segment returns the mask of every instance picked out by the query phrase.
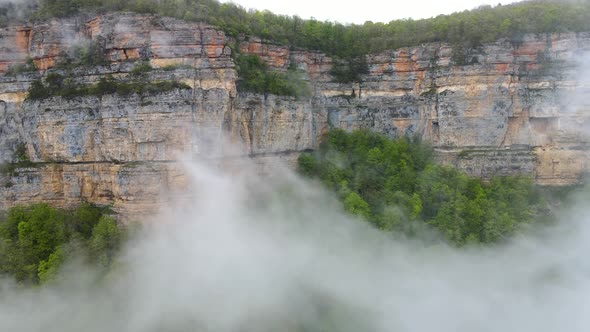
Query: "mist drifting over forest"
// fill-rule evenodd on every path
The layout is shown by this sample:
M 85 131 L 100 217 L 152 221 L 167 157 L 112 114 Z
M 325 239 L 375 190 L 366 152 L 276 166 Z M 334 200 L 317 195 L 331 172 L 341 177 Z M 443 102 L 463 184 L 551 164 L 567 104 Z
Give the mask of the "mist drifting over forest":
M 165 209 L 129 244 L 115 267 L 105 279 L 97 280 L 89 267 L 70 263 L 64 268 L 62 280 L 39 288 L 23 289 L 3 281 L 0 293 L 0 328 L 4 331 L 269 331 L 281 330 L 386 331 L 422 331 L 432 329 L 443 331 L 489 331 L 508 330 L 531 331 L 585 331 L 589 324 L 586 295 L 590 289 L 590 263 L 586 256 L 590 235 L 590 214 L 584 206 L 585 197 L 581 196 L 571 209 L 562 215 L 558 224 L 529 236 L 518 237 L 506 245 L 493 247 L 451 248 L 442 243 L 430 244 L 390 237 L 342 213 L 336 200 L 316 185 L 285 170 L 270 179 L 257 177 L 253 168 L 245 168 L 238 174 L 229 174 L 198 163 L 186 163 L 191 178 L 192 198 Z
M 0 331 L 51 332 L 97 331 L 157 332 L 164 331 L 375 331 L 427 331 L 456 332 L 479 331 L 568 332 L 587 331 L 590 326 L 588 295 L 590 291 L 590 211 L 587 203 L 590 196 L 583 188 L 573 194 L 570 205 L 560 207 L 556 223 L 527 230 L 499 244 L 453 247 L 433 233 L 413 239 L 377 230 L 367 222 L 345 213 L 335 193 L 328 191 L 316 181 L 305 178 L 286 168 L 280 168 L 262 177 L 254 164 L 244 162 L 239 170 L 225 170 L 206 161 L 192 160 L 182 163 L 189 179 L 187 193 L 167 193 L 168 206 L 164 206 L 131 236 L 107 274 L 75 257 L 62 266 L 59 278 L 41 286 L 25 287 L 7 278 L 0 281 Z M 563 95 L 562 105 L 574 115 L 590 109 L 587 97 L 590 92 L 590 56 L 580 55 L 579 68 L 571 92 Z M 558 129 L 572 132 L 587 142 L 587 124 L 571 120 Z

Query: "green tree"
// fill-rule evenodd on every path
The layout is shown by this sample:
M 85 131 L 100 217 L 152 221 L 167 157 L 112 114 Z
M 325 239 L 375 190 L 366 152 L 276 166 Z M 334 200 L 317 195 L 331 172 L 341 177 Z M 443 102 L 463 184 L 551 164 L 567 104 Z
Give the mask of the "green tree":
M 88 204 L 82 204 L 74 210 L 55 209 L 46 204 L 35 204 L 28 206 L 19 206 L 9 209 L 5 217 L 0 220 L 0 275 L 8 275 L 13 277 L 21 283 L 32 284 L 39 282 L 46 282 L 57 278 L 60 267 L 73 252 L 83 258 L 87 253 L 106 267 L 116 254 L 122 236 L 122 232 L 112 218 L 105 215 L 108 209 L 98 207 Z
M 94 227 L 92 233 L 89 244 L 91 256 L 96 262 L 105 267 L 108 267 L 112 262 L 121 244 L 122 238 L 121 231 L 117 224 L 115 219 L 107 216 L 103 216 Z
M 41 80 L 36 80 L 31 83 L 31 84 L 28 90 L 28 98 L 33 100 L 37 100 L 46 98 L 50 96 L 50 92 L 48 90 L 43 84 Z
M 359 216 L 369 220 L 370 214 L 370 209 L 368 203 L 364 201 L 362 197 L 355 192 L 351 191 L 344 197 L 344 209 L 351 214 Z
M 46 283 L 55 280 L 58 276 L 59 270 L 65 261 L 67 257 L 66 256 L 65 249 L 60 245 L 54 252 L 49 255 L 48 259 L 40 262 L 37 271 L 40 284 L 41 283 Z

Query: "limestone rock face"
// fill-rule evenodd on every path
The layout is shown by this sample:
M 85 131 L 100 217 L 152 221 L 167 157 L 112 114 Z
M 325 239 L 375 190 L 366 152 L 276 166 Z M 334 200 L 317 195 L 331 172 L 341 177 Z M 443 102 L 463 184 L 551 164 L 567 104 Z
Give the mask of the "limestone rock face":
M 321 52 L 290 49 L 254 38 L 237 43 L 239 52 L 259 55 L 273 70 L 286 71 L 291 64 L 301 69 L 312 90 L 312 97 L 304 99 L 236 92 L 237 75 L 229 46 L 237 42 L 211 26 L 152 16 L 129 14 L 109 14 L 91 18 L 77 17 L 0 30 L 0 73 L 30 57 L 41 71 L 0 76 L 0 161 L 15 161 L 15 150 L 23 146 L 35 167 L 20 168 L 0 175 L 0 209 L 23 203 L 46 201 L 59 206 L 70 206 L 82 200 L 113 205 L 114 209 L 130 219 L 139 219 L 161 205 L 162 191 L 183 190 L 187 182 L 179 159 L 194 158 L 239 171 L 245 158 L 253 159 L 262 173 L 280 161 L 294 167 L 299 152 L 315 149 L 329 128 L 369 128 L 391 136 L 416 135 L 432 143 L 440 160 L 476 176 L 485 177 L 502 174 L 529 174 L 542 184 L 561 185 L 575 183 L 588 171 L 589 140 L 587 136 L 590 102 L 580 97 L 590 93 L 590 83 L 580 73 L 579 61 L 590 54 L 590 33 L 527 35 L 519 45 L 502 40 L 465 53 L 465 66 L 454 65 L 450 45 L 434 44 L 388 51 L 368 56 L 369 72 L 360 83 L 341 84 L 333 82 L 330 73 L 332 59 Z M 25 100 L 30 83 L 48 72 L 67 73 L 57 65 L 73 47 L 90 43 L 98 44 L 109 62 L 103 66 L 72 68 L 69 74 L 79 83 L 95 83 L 107 73 L 124 80 L 139 60 L 149 61 L 154 69 L 147 74 L 150 81 L 176 80 L 191 87 L 149 95 L 113 95 Z

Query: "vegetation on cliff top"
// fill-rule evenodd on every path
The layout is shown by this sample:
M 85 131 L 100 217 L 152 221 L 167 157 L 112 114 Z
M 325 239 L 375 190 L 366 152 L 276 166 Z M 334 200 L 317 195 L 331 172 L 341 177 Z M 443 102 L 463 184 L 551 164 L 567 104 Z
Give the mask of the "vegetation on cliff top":
M 484 6 L 471 10 L 419 20 L 407 19 L 395 20 L 385 23 L 344 24 L 327 21 L 305 20 L 295 16 L 276 15 L 268 11 L 247 10 L 233 3 L 221 3 L 216 0 L 172 0 L 168 1 L 144 0 L 101 1 L 96 0 L 31 0 L 23 2 L 6 2 L 0 5 L 0 25 L 6 24 L 15 18 L 39 20 L 55 17 L 65 17 L 82 13 L 101 13 L 113 11 L 128 11 L 174 17 L 190 21 L 206 22 L 219 27 L 234 37 L 259 36 L 263 39 L 297 48 L 320 50 L 336 58 L 332 73 L 335 82 L 362 82 L 361 76 L 367 72 L 365 55 L 407 46 L 413 46 L 431 42 L 443 42 L 453 45 L 452 61 L 461 66 L 471 63 L 475 60 L 467 58 L 469 50 L 505 37 L 518 47 L 526 33 L 574 32 L 590 31 L 590 3 L 586 0 L 573 0 L 567 1 L 545 0 L 526 1 L 510 5 Z M 242 89 L 249 91 L 282 95 L 301 95 L 303 85 L 294 74 L 284 75 L 256 66 L 256 70 L 249 72 L 252 80 L 242 80 Z M 91 44 L 80 48 L 73 56 L 78 63 L 96 65 L 103 60 L 99 44 Z M 245 56 L 237 66 L 244 68 L 257 64 Z M 14 72 L 30 70 L 25 66 L 19 66 Z
M 293 66 L 288 69 L 287 73 L 283 73 L 270 70 L 265 62 L 259 57 L 255 55 L 250 55 L 236 54 L 236 67 L 239 78 L 237 85 L 238 90 L 258 93 L 271 94 L 286 96 L 292 96 L 300 98 L 310 97 L 311 91 L 307 83 L 303 78 L 299 70 Z
M 431 42 L 444 42 L 468 48 L 507 37 L 517 45 L 525 33 L 540 33 L 590 30 L 590 7 L 587 0 L 574 0 L 566 1 L 544 0 L 526 1 L 509 5 L 485 6 L 448 15 L 441 15 L 428 19 L 402 19 L 384 23 L 344 24 L 312 19 L 305 20 L 295 16 L 276 15 L 268 11 L 247 10 L 233 3 L 221 3 L 216 0 L 172 0 L 168 1 L 144 0 L 101 1 L 96 0 L 33 0 L 17 3 L 5 2 L 0 7 L 0 22 L 5 24 L 24 13 L 26 18 L 39 19 L 68 16 L 90 12 L 127 11 L 158 14 L 193 21 L 204 21 L 224 29 L 228 34 L 236 36 L 240 34 L 260 36 L 265 39 L 299 48 L 314 49 L 346 59 L 351 59 L 360 55 Z
M 411 235 L 430 229 L 436 229 L 449 241 L 458 246 L 479 243 L 494 243 L 504 239 L 522 227 L 535 221 L 547 213 L 543 197 L 530 178 L 520 176 L 492 178 L 489 182 L 470 177 L 453 168 L 434 164 L 430 146 L 405 138 L 390 140 L 381 135 L 366 131 L 347 133 L 341 130 L 332 130 L 316 153 L 302 154 L 299 159 L 299 170 L 302 174 L 320 179 L 330 189 L 337 193 L 347 211 L 368 221 L 382 230 L 400 232 Z

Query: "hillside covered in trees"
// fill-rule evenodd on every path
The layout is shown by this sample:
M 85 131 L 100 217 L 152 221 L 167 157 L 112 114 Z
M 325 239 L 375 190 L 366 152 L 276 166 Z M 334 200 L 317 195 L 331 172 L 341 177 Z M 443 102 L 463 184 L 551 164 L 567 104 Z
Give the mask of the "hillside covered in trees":
M 419 20 L 403 19 L 384 23 L 368 21 L 361 25 L 349 24 L 311 19 L 307 20 L 294 16 L 277 15 L 267 11 L 247 10 L 233 3 L 221 3 L 216 0 L 135 0 L 106 1 L 98 0 L 32 0 L 18 3 L 7 2 L 0 5 L 0 23 L 5 24 L 14 19 L 40 20 L 55 17 L 64 17 L 85 13 L 99 13 L 113 11 L 129 11 L 143 13 L 151 13 L 193 21 L 202 21 L 220 27 L 230 35 L 257 35 L 267 40 L 299 48 L 320 50 L 328 54 L 342 58 L 352 58 L 369 53 L 432 42 L 444 42 L 469 48 L 502 38 L 508 38 L 517 45 L 525 33 L 574 32 L 590 30 L 590 4 L 588 0 L 575 0 L 563 1 L 541 0 L 525 1 L 510 5 L 484 6 L 471 10 Z
M 98 207 L 87 203 L 83 203 L 74 209 L 66 210 L 53 208 L 46 204 L 35 204 L 28 206 L 20 206 L 10 209 L 4 216 L 0 215 L 0 277 L 10 276 L 20 283 L 28 285 L 49 282 L 57 277 L 59 270 L 67 260 L 78 259 L 104 269 L 108 269 L 112 262 L 124 237 L 123 230 L 106 207 Z
M 496 177 L 488 181 L 470 177 L 453 168 L 435 164 L 430 146 L 408 138 L 391 140 L 381 135 L 367 131 L 347 132 L 333 129 L 317 152 L 299 156 L 299 171 L 304 175 L 319 179 L 328 188 L 337 193 L 346 211 L 368 221 L 376 227 L 385 231 L 399 232 L 412 237 L 429 229 L 435 229 L 451 243 L 458 246 L 481 243 L 491 244 L 502 241 L 526 225 L 548 216 L 547 205 L 539 188 L 535 186 L 530 178 L 519 176 Z

